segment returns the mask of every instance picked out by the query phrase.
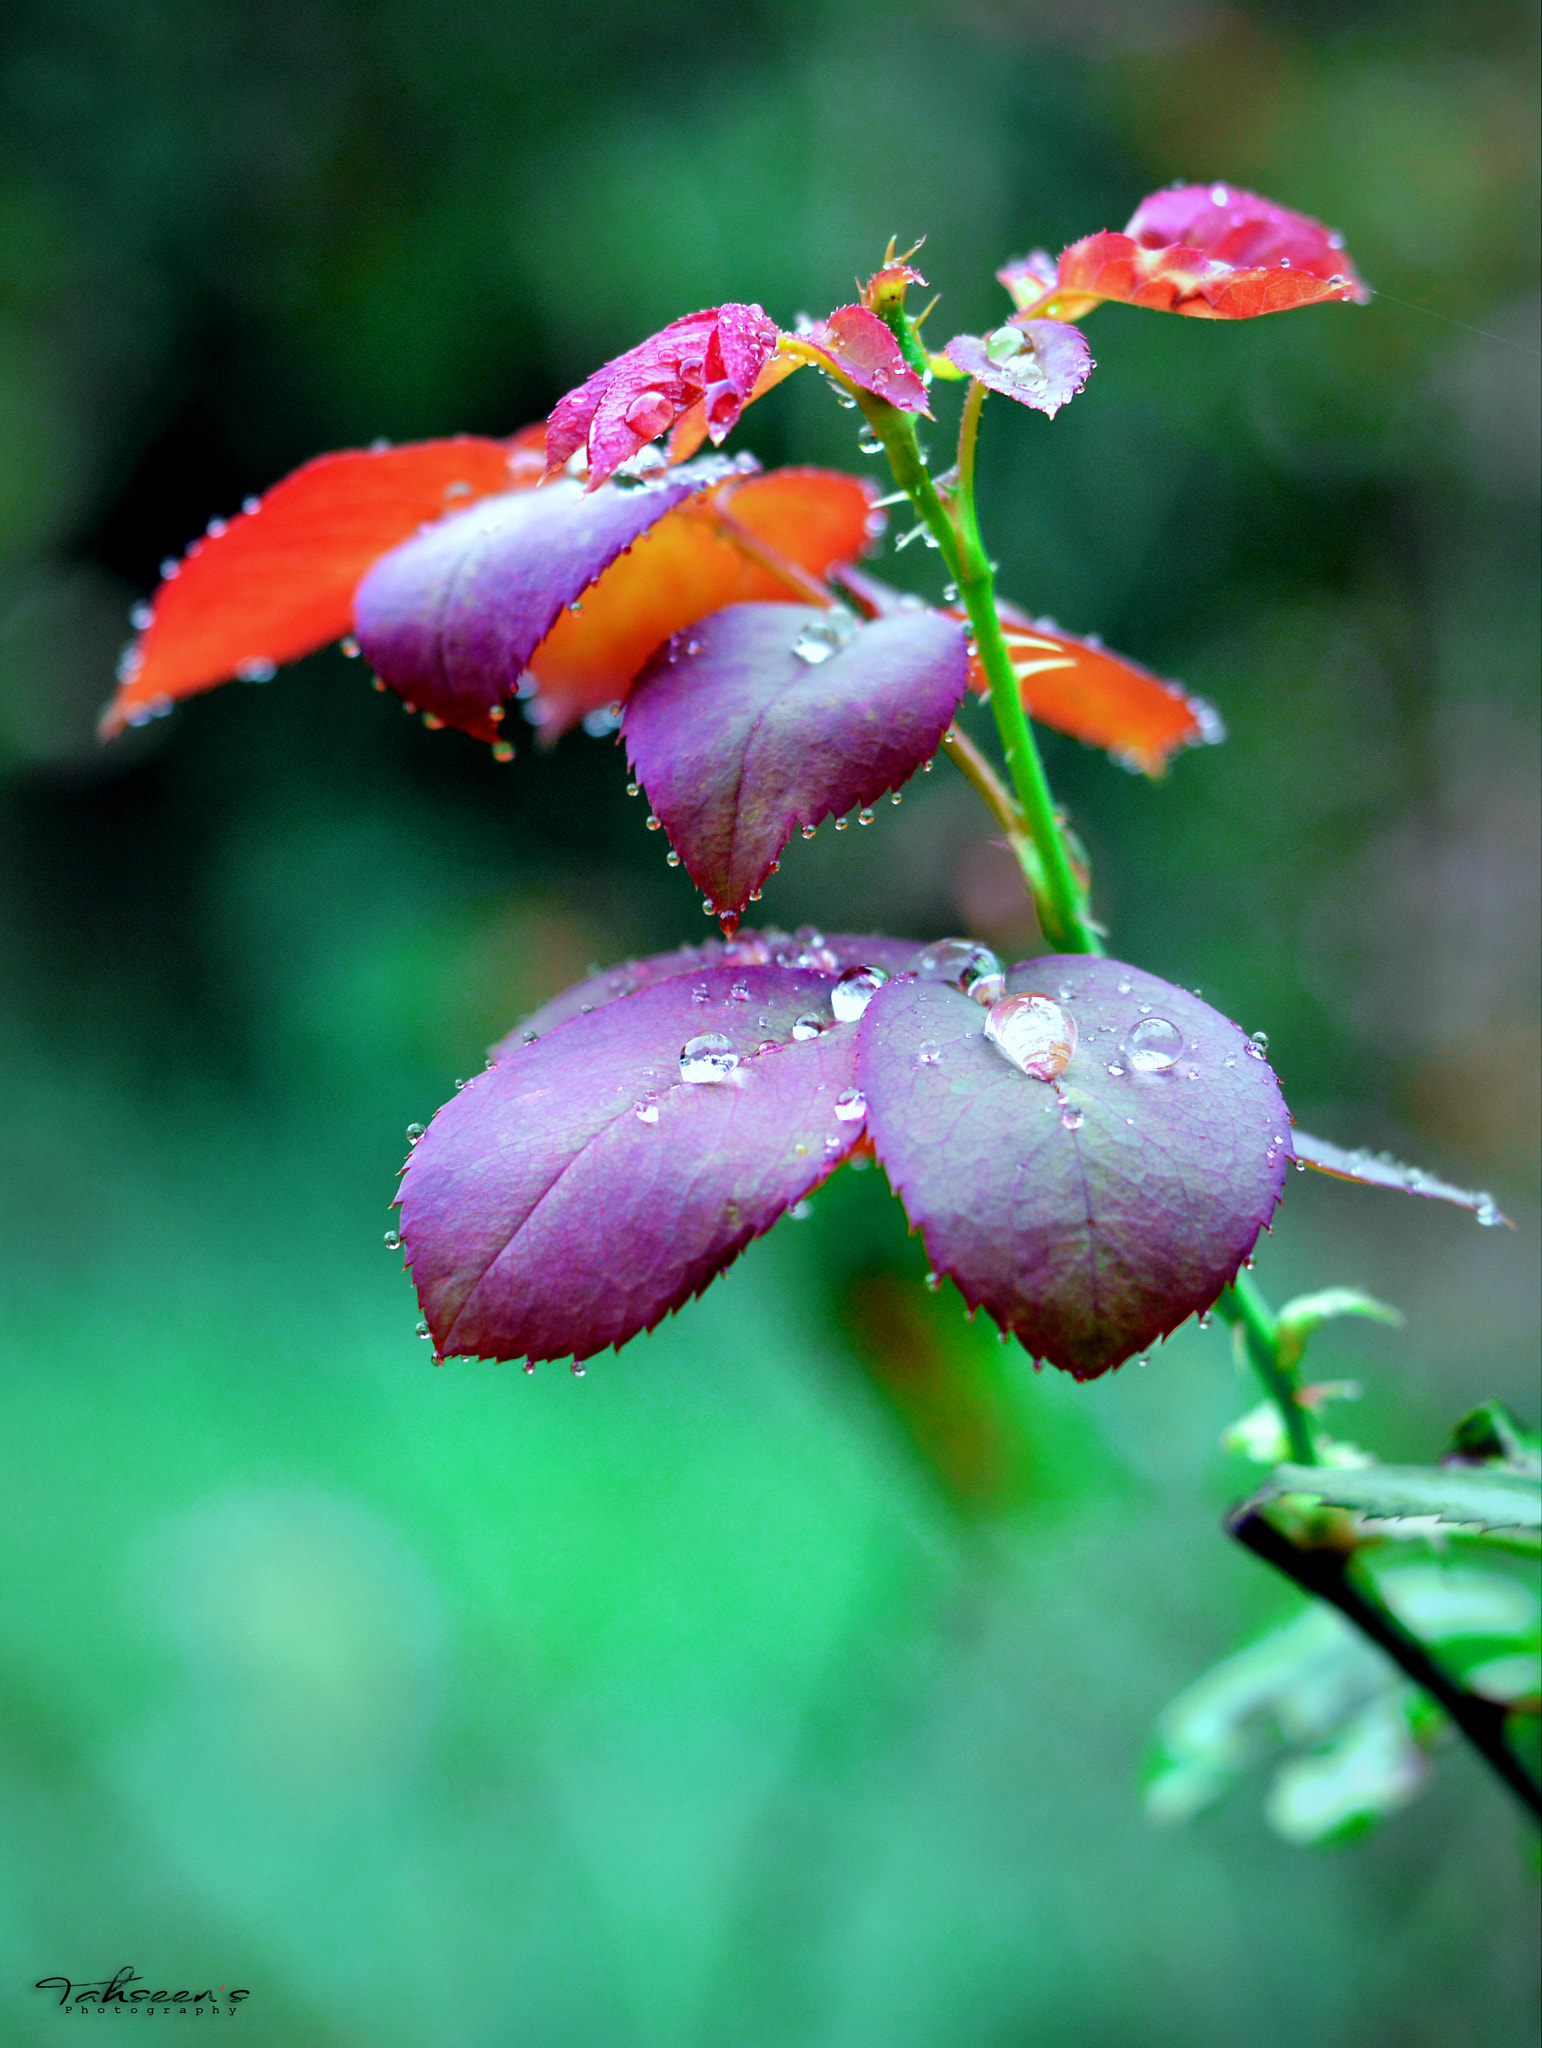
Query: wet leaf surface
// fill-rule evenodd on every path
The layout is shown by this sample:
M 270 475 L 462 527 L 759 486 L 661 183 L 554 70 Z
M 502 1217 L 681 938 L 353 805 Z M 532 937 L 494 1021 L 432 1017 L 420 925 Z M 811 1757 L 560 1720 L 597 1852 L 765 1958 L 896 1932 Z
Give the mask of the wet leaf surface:
M 228 521 L 216 521 L 162 581 L 137 644 L 125 660 L 123 682 L 101 723 L 105 738 L 179 700 L 245 673 L 258 678 L 351 632 L 355 589 L 374 564 L 425 526 L 482 498 L 533 485 L 540 478 L 542 429 L 536 427 L 507 442 L 469 437 L 325 455 L 304 465 Z
M 773 966 L 814 970 L 835 975 L 850 967 L 869 966 L 891 975 L 910 970 L 919 949 L 915 941 L 875 935 L 825 934 L 809 926 L 790 934 L 771 927 L 763 931 L 742 931 L 731 940 L 713 938 L 666 952 L 627 961 L 597 973 L 555 997 L 526 1018 L 493 1048 L 493 1059 L 501 1059 L 564 1022 L 645 987 L 681 974 L 697 975 L 705 967 Z
M 933 611 L 904 612 L 865 625 L 842 614 L 789 605 L 740 605 L 713 615 L 670 643 L 638 680 L 626 704 L 623 731 L 638 779 L 693 878 L 720 912 L 740 912 L 796 829 L 869 804 L 904 782 L 936 749 L 968 682 L 966 641 L 962 626 Z
M 811 968 L 717 965 L 647 986 L 564 1023 L 473 1079 L 438 1115 L 410 1157 L 401 1192 L 401 1234 L 438 1353 L 508 1358 L 585 1357 L 649 1328 L 690 1298 L 846 1157 L 864 1134 L 861 1107 L 852 1095 L 855 1027 L 835 1024 L 829 1002 L 837 977 Z M 698 1066 L 717 1058 L 729 1069 L 721 1079 L 682 1079 L 682 1051 L 702 1037 L 711 1040 Z M 794 1035 L 805 1017 L 821 1018 L 826 1029 Z
M 1051 417 L 1082 390 L 1095 364 L 1084 336 L 1075 328 L 1053 320 L 1026 320 L 1019 318 L 986 338 L 961 334 L 947 344 L 945 354 L 956 367 L 992 390 Z
M 709 462 L 657 473 L 633 489 L 610 483 L 589 494 L 575 479 L 562 478 L 533 492 L 500 496 L 442 523 L 386 556 L 364 580 L 354 604 L 360 646 L 381 677 L 411 705 L 481 739 L 497 740 L 499 720 L 488 715 L 510 700 L 532 656 L 558 619 L 614 560 L 675 507 L 723 476 L 723 465 Z
M 1116 1366 L 1215 1301 L 1273 1213 L 1288 1163 L 1289 1119 L 1275 1078 L 1239 1028 L 1189 993 L 1118 962 L 1054 955 L 1012 968 L 1008 994 L 1042 992 L 1075 1023 L 1075 1047 L 1055 1082 L 1031 1078 L 986 1039 L 983 1007 L 948 984 L 896 979 L 877 992 L 861 1021 L 858 1072 L 875 1148 L 938 1270 L 953 1276 L 969 1304 L 983 1306 L 1032 1353 L 1086 1379 Z M 1183 1048 L 1169 1066 L 1148 1066 L 1169 1056 L 1154 1026 L 1166 1023 Z
M 1447 1202 L 1471 1210 L 1482 1225 L 1513 1227 L 1487 1192 L 1461 1189 L 1422 1169 L 1404 1164 L 1387 1153 L 1373 1153 L 1367 1148 L 1346 1148 L 1296 1129 L 1292 1132 L 1293 1155 L 1302 1165 L 1331 1176 Z

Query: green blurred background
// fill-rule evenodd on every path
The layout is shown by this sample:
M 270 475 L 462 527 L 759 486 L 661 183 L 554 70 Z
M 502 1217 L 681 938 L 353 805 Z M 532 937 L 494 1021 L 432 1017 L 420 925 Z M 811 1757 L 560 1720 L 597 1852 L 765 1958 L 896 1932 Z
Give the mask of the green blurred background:
M 426 733 L 334 653 L 198 701 L 103 753 L 90 738 L 132 603 L 203 523 L 321 448 L 523 424 L 603 358 L 688 308 L 755 296 L 781 321 L 840 302 L 889 237 L 923 234 L 945 334 L 990 320 L 1000 258 L 1122 221 L 1145 190 L 1176 177 L 1234 179 L 1332 220 L 1384 299 L 1232 328 L 1105 308 L 1092 325 L 1099 372 L 1062 419 L 990 417 L 983 506 L 1007 591 L 1213 697 L 1232 734 L 1152 787 L 1053 739 L 1050 768 L 1091 848 L 1117 949 L 1265 1029 L 1301 1122 L 1341 1141 L 1386 1143 L 1497 1194 L 1519 1231 L 1309 1177 L 1293 1185 L 1257 1275 L 1272 1296 L 1352 1281 L 1402 1306 L 1407 1330 L 1339 1325 L 1313 1363 L 1369 1382 L 1344 1430 L 1399 1458 L 1432 1457 L 1456 1414 L 1491 1393 L 1534 1413 L 1537 1197 L 1535 56 L 1529 7 L 1049 0 L 652 0 L 10 0 L 0 82 L 0 902 L 6 1447 L 0 1611 L 0 2034 L 52 2041 L 40 1975 L 249 1985 L 240 2029 L 271 2048 L 1018 2048 L 1508 2047 L 1534 2038 L 1534 1866 L 1510 1803 L 1463 1754 L 1444 1757 L 1435 1792 L 1367 1843 L 1313 1856 L 1269 1837 L 1252 1790 L 1175 1835 L 1141 1819 L 1137 1760 L 1160 1705 L 1289 1595 L 1219 1536 L 1218 1513 L 1249 1481 L 1217 1436 L 1250 1400 L 1219 1332 L 1183 1331 L 1142 1370 L 1078 1390 L 931 1297 L 880 1174 L 842 1177 L 674 1322 L 587 1372 L 427 1362 L 407 1284 L 381 1243 L 406 1123 L 430 1113 L 496 1034 L 590 963 L 704 934 L 694 893 L 665 867 L 611 744 L 578 737 L 503 769 L 458 735 Z M 763 910 L 776 921 L 1028 941 L 1004 856 L 945 767 L 866 831 L 793 844 Z M 757 407 L 742 438 L 764 455 L 859 464 L 851 422 L 811 378 Z

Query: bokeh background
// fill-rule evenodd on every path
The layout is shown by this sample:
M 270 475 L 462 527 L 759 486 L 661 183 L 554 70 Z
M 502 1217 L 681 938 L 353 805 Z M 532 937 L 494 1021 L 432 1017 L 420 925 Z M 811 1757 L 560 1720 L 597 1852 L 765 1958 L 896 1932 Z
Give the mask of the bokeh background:
M 91 737 L 133 602 L 192 533 L 318 449 L 525 423 L 604 357 L 693 306 L 754 296 L 782 320 L 840 302 L 892 234 L 921 235 L 948 333 L 990 319 L 1000 258 L 1122 221 L 1145 190 L 1176 177 L 1230 178 L 1332 220 L 1383 298 L 1234 328 L 1104 308 L 1089 391 L 1060 420 L 991 416 L 982 490 L 1007 592 L 1205 692 L 1232 735 L 1149 786 L 1068 742 L 1048 742 L 1120 950 L 1266 1030 L 1301 1122 L 1341 1141 L 1386 1143 L 1498 1196 L 1518 1231 L 1315 1178 L 1294 1182 L 1256 1276 L 1273 1297 L 1345 1280 L 1401 1305 L 1408 1326 L 1326 1332 L 1317 1369 L 1368 1383 L 1344 1432 L 1425 1459 L 1463 1408 L 1492 1393 L 1535 1413 L 1537 944 L 1535 55 L 1529 6 L 1156 0 L 10 0 L 0 32 L 0 942 L 5 1484 L 0 1503 L 0 2033 L 20 2045 L 55 2038 L 40 1975 L 246 1984 L 245 2037 L 277 2048 L 1098 2048 L 1507 2047 L 1533 2038 L 1535 1864 L 1510 1803 L 1463 1754 L 1445 1756 L 1434 1793 L 1366 1843 L 1312 1856 L 1268 1836 L 1254 1786 L 1176 1835 L 1142 1820 L 1136 1774 L 1150 1721 L 1174 1690 L 1290 1598 L 1217 1530 L 1248 1478 L 1217 1438 L 1250 1401 L 1220 1333 L 1185 1329 L 1141 1370 L 1078 1390 L 933 1297 L 879 1173 L 841 1178 L 673 1323 L 587 1372 L 428 1362 L 399 1262 L 380 1246 L 403 1139 L 521 1012 L 596 962 L 703 934 L 697 900 L 644 830 L 613 744 L 579 737 L 503 769 L 458 735 L 427 733 L 335 653 L 206 698 L 103 752 Z M 1032 942 L 1001 851 L 945 767 L 866 831 L 793 844 L 763 910 L 774 920 Z M 741 437 L 766 457 L 859 463 L 852 425 L 813 378 L 758 406 Z M 926 587 L 918 549 L 878 566 Z

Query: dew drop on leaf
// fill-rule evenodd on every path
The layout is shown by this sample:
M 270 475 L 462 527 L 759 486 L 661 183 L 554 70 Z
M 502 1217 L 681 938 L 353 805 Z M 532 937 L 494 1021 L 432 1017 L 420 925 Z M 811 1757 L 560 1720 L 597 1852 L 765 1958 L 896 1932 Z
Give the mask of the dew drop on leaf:
M 395 1229 L 386 1231 L 383 1239 L 384 1247 L 390 1250 L 400 1249 L 402 1241 L 399 1233 Z
M 1078 1107 L 1068 1102 L 1062 1106 L 1060 1120 L 1062 1127 L 1068 1131 L 1075 1131 L 1081 1128 L 1085 1121 L 1084 1112 Z
M 1008 996 L 992 1004 L 985 1025 L 985 1037 L 1003 1057 L 1029 1077 L 1048 1082 L 1057 1079 L 1069 1063 L 1075 1048 L 1077 1029 L 1073 1018 L 1053 999 L 1041 993 L 1032 992 Z
M 874 993 L 888 978 L 884 970 L 858 965 L 845 970 L 839 977 L 830 995 L 831 1008 L 837 1021 L 843 1023 L 854 1022 L 863 1015 Z
M 639 1122 L 650 1125 L 656 1125 L 659 1119 L 659 1108 L 657 1102 L 649 1097 L 634 1103 L 634 1114 Z
M 1183 1048 L 1182 1033 L 1171 1021 L 1158 1016 L 1145 1016 L 1132 1030 L 1123 1046 L 1130 1068 L 1140 1073 L 1166 1072 L 1174 1066 Z
M 819 1036 L 823 1028 L 822 1020 L 814 1013 L 804 1013 L 795 1020 L 791 1028 L 791 1037 L 797 1041 L 806 1041 Z
M 705 1033 L 692 1038 L 682 1048 L 679 1061 L 681 1080 L 688 1083 L 715 1083 L 726 1081 L 739 1065 L 739 1056 L 726 1036 L 719 1033 Z
M 424 1134 L 425 1126 L 418 1123 L 411 1123 L 406 1128 L 406 1137 L 409 1145 L 415 1145 Z
M 836 1118 L 844 1122 L 855 1122 L 861 1120 L 866 1112 L 866 1099 L 860 1091 L 854 1088 L 847 1088 L 837 1097 L 834 1107 Z
M 931 1066 L 939 1063 L 942 1051 L 936 1042 L 927 1040 L 921 1043 L 917 1049 L 914 1062 L 918 1066 Z
M 982 1002 L 994 1002 L 1002 993 L 1006 982 L 1000 960 L 990 949 L 976 942 L 959 938 L 945 938 L 925 947 L 917 956 L 913 970 L 920 980 L 952 983 Z

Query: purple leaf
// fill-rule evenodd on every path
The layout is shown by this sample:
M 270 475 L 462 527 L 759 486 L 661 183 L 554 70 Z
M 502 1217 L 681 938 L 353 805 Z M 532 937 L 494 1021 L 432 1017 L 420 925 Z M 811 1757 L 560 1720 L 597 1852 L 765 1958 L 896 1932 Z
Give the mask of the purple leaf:
M 741 604 L 717 613 L 670 641 L 638 679 L 626 703 L 623 730 L 636 774 L 691 875 L 722 915 L 740 912 L 796 829 L 875 801 L 905 781 L 936 749 L 968 684 L 967 639 L 962 625 L 934 611 L 904 612 L 863 625 L 846 614 L 787 604 Z
M 1095 365 L 1085 338 L 1076 328 L 1054 320 L 1025 319 L 1019 316 L 983 339 L 963 334 L 948 343 L 945 353 L 955 366 L 990 388 L 1051 417 L 1079 393 Z
M 586 1357 L 651 1327 L 697 1292 L 846 1157 L 863 1135 L 863 1106 L 853 1087 L 854 1026 L 836 1024 L 830 1003 L 837 977 L 810 968 L 717 965 L 639 989 L 569 1021 L 473 1079 L 438 1115 L 409 1160 L 401 1192 L 401 1232 L 437 1353 L 514 1358 Z
M 910 970 L 919 949 L 916 942 L 875 935 L 825 934 L 805 925 L 792 935 L 772 927 L 760 932 L 742 931 L 731 940 L 710 939 L 660 954 L 633 959 L 593 975 L 556 996 L 525 1019 L 492 1048 L 493 1061 L 500 1061 L 575 1016 L 587 1015 L 604 1004 L 662 980 L 716 966 L 764 966 L 812 969 L 836 975 L 849 968 L 866 965 L 890 976 Z
M 1446 1201 L 1471 1210 L 1480 1224 L 1513 1226 L 1486 1191 L 1466 1191 L 1446 1182 L 1420 1168 L 1408 1166 L 1385 1153 L 1373 1153 L 1365 1148 L 1350 1150 L 1297 1130 L 1292 1133 L 1292 1151 L 1299 1164 L 1332 1176 Z
M 385 556 L 362 581 L 355 599 L 356 634 L 363 652 L 384 681 L 413 706 L 481 739 L 497 740 L 498 719 L 490 715 L 514 694 L 523 670 L 559 617 L 609 565 L 677 504 L 729 473 L 721 459 L 662 471 L 630 489 L 611 483 L 589 493 L 575 480 L 561 478 L 536 490 L 498 496 L 436 524 Z
M 993 1011 L 1000 1039 L 1029 1067 L 1057 1078 L 1035 1079 L 986 1037 L 986 1009 L 959 990 L 937 982 L 894 980 L 877 992 L 860 1023 L 857 1069 L 873 1144 L 936 1266 L 953 1277 L 971 1306 L 982 1305 L 1033 1353 L 1085 1380 L 1110 1369 L 1216 1300 L 1274 1211 L 1290 1156 L 1289 1119 L 1277 1081 L 1240 1029 L 1195 997 L 1150 975 L 1109 960 L 1052 956 L 1013 967 L 1008 994 L 1043 993 L 1049 1008 L 1016 1018 Z

